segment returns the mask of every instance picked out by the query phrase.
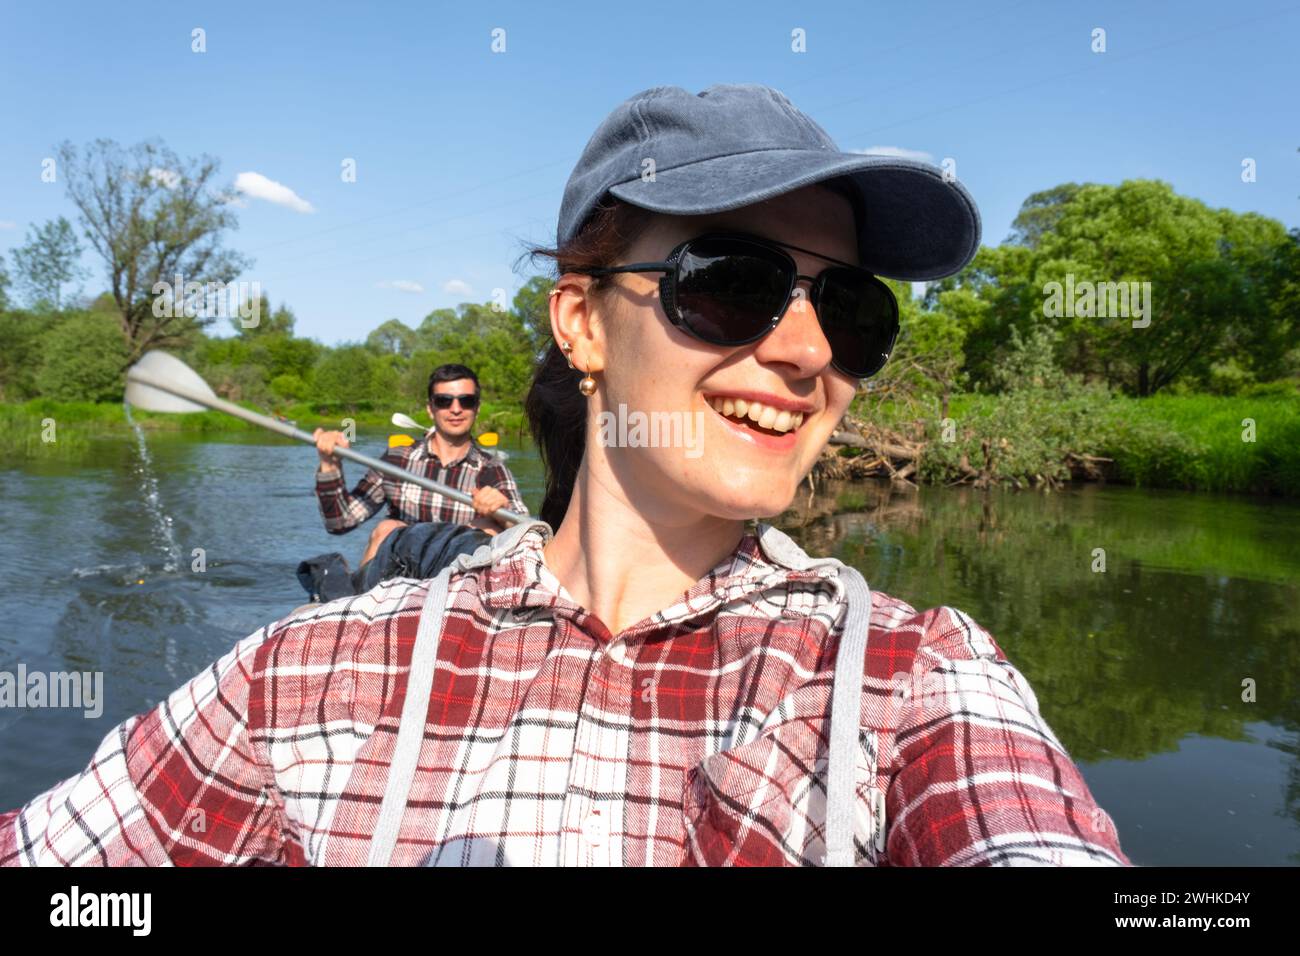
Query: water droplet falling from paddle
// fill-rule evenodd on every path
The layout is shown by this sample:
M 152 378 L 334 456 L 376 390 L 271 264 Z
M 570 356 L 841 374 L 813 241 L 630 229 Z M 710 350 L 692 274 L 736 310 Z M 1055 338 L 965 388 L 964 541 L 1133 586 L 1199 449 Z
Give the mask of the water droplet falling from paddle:
M 151 518 L 153 535 L 156 543 L 166 551 L 167 557 L 164 570 L 172 573 L 179 569 L 181 561 L 181 551 L 174 534 L 172 518 L 164 512 L 144 433 L 140 426 L 132 417 L 129 402 L 124 401 L 124 410 L 128 422 L 134 430 L 137 438 L 140 461 L 137 473 L 140 477 L 145 507 Z

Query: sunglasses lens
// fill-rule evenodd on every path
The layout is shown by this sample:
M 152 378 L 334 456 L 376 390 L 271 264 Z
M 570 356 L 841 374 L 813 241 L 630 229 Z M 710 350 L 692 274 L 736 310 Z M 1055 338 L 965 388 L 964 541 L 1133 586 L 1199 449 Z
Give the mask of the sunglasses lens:
M 465 395 L 459 397 L 461 407 L 467 410 L 473 410 L 477 408 L 479 404 L 479 399 L 478 395 Z
M 701 339 L 717 344 L 740 344 L 757 338 L 770 328 L 789 291 L 793 276 L 790 261 L 777 252 L 742 240 L 724 239 L 703 239 L 689 243 L 678 263 L 676 286 L 676 305 L 686 326 Z
M 830 347 L 834 364 L 851 376 L 865 378 L 878 372 L 887 360 L 898 330 L 897 303 L 891 291 L 881 282 L 848 269 L 831 269 L 825 275 L 818 306 L 818 316 Z

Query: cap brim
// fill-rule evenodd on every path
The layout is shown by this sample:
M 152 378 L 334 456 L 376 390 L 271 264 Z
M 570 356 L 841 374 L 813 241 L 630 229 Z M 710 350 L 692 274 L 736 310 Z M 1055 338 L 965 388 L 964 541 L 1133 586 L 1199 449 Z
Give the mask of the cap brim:
M 971 261 L 979 247 L 981 227 L 978 209 L 968 191 L 956 180 L 947 181 L 939 168 L 921 162 L 892 156 L 793 150 L 767 150 L 719 157 L 668 169 L 656 170 L 652 181 L 641 177 L 609 188 L 616 198 L 656 212 L 675 215 L 706 215 L 743 207 L 832 178 L 843 177 L 852 181 L 861 193 L 865 211 L 859 238 L 860 265 L 880 275 L 900 280 L 925 281 L 955 274 Z M 718 196 L 717 202 L 700 198 Z

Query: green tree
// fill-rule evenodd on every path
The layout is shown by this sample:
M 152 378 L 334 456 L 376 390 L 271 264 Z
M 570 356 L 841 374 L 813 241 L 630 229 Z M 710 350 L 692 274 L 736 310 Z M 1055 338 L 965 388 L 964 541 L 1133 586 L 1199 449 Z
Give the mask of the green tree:
M 301 401 L 307 399 L 310 394 L 310 387 L 297 374 L 282 374 L 272 379 L 269 384 L 271 391 L 277 398 L 287 401 Z
M 286 304 L 282 303 L 278 309 L 273 310 L 268 296 L 263 292 L 260 296 L 256 310 L 257 324 L 245 325 L 245 317 L 238 315 L 229 316 L 229 325 L 237 335 L 246 339 L 256 339 L 274 335 L 292 336 L 296 325 L 296 317 Z
M 294 375 L 307 384 L 311 380 L 312 372 L 324 348 L 313 340 L 293 337 L 288 335 L 276 334 L 259 338 L 252 346 L 252 361 L 267 370 L 268 376 Z
M 964 358 L 962 346 L 967 331 L 955 313 L 932 301 L 925 303 L 913 297 L 910 284 L 888 280 L 899 303 L 900 330 L 894 349 L 884 368 L 867 383 L 865 402 L 886 401 L 899 405 L 916 406 L 913 414 L 926 414 L 938 410 L 940 417 L 947 417 L 949 396 L 959 384 Z M 949 292 L 948 296 L 969 295 L 961 292 Z
M 1008 243 L 1035 249 L 1044 235 L 1054 231 L 1066 207 L 1074 198 L 1082 187 L 1075 183 L 1066 183 L 1031 194 L 1026 198 L 1012 224 L 1012 231 L 1007 240 Z
M 370 333 L 365 342 L 366 347 L 380 355 L 398 355 L 409 358 L 415 349 L 417 338 L 416 332 L 395 317 L 384 322 Z
M 383 384 L 383 372 L 376 356 L 361 344 L 349 344 L 330 350 L 323 355 L 314 372 L 315 394 L 323 400 L 354 404 L 382 397 L 378 394 Z M 398 390 L 393 382 L 393 394 Z
M 1215 362 L 1229 354 L 1232 341 L 1250 336 L 1243 332 L 1259 320 L 1266 286 L 1251 282 L 1250 264 L 1259 260 L 1261 245 L 1270 246 L 1284 234 L 1279 223 L 1270 229 L 1265 218 L 1212 210 L 1196 199 L 1180 196 L 1165 182 L 1137 180 L 1114 186 L 1090 185 L 1082 187 L 1064 205 L 1053 229 L 1040 237 L 1035 253 L 1034 283 L 1046 290 L 1048 282 L 1087 281 L 1094 283 L 1135 283 L 1150 290 L 1146 317 L 1086 315 L 1060 316 L 1053 323 L 1077 351 L 1072 363 L 1077 371 L 1098 373 L 1140 395 L 1150 395 L 1183 376 L 1205 377 Z
M 965 331 L 962 342 L 965 375 L 970 383 L 983 387 L 996 387 L 996 373 L 1013 331 L 1019 329 L 1024 333 L 1041 319 L 1041 290 L 1033 285 L 1032 276 L 1034 253 L 1025 245 L 1005 244 L 998 247 L 981 247 L 970 265 L 959 274 L 927 285 L 925 303 L 927 309 L 945 311 L 961 324 Z
M 41 338 L 50 331 L 52 322 L 58 322 L 58 316 L 21 311 L 4 311 L 0 316 L 0 401 L 21 401 L 39 395 L 36 376 L 44 356 L 41 345 Z
M 440 309 L 430 313 L 416 330 L 417 349 L 402 388 L 422 395 L 429 372 L 438 365 L 451 362 L 463 364 L 475 370 L 489 400 L 509 402 L 521 401 L 531 378 L 533 363 L 529 335 L 519 314 L 512 310 L 497 310 L 486 304 L 461 303 L 454 309 Z
M 67 318 L 57 324 L 41 339 L 40 348 L 43 358 L 35 382 L 42 395 L 61 401 L 120 401 L 123 394 L 123 371 L 127 363 L 128 348 L 114 317 L 95 313 L 84 313 Z
M 79 212 L 86 236 L 103 261 L 130 362 L 150 348 L 185 345 L 215 319 L 204 310 L 212 283 L 230 284 L 250 263 L 243 256 L 221 248 L 222 233 L 236 227 L 232 189 L 216 187 L 218 163 L 209 157 L 183 160 L 158 141 L 143 142 L 126 150 L 111 140 L 100 139 L 81 150 L 66 141 L 56 149 L 68 191 Z M 184 288 L 172 290 L 177 275 L 183 279 Z
M 550 291 L 554 284 L 552 280 L 544 276 L 534 276 L 525 283 L 515 295 L 512 304 L 514 313 L 525 333 L 529 351 L 532 357 L 539 358 L 552 341 L 550 318 Z
M 44 301 L 50 303 L 56 311 L 62 309 L 62 288 L 85 274 L 79 263 L 83 250 L 69 221 L 61 216 L 56 220 L 52 220 L 39 227 L 29 227 L 26 244 L 13 251 L 13 261 L 17 284 L 24 291 L 29 302 L 34 305 Z
M 1233 267 L 1243 320 L 1228 329 L 1225 347 L 1233 363 L 1242 369 L 1243 384 L 1271 381 L 1300 374 L 1300 228 L 1285 232 L 1283 226 L 1274 220 L 1254 214 L 1240 215 L 1221 209 L 1225 237 L 1220 245 L 1221 252 Z
M 1013 334 L 1032 341 L 1038 326 L 1048 326 L 1059 366 L 1069 373 L 1147 396 L 1180 380 L 1206 388 L 1213 380 L 1232 388 L 1286 374 L 1300 366 L 1294 288 L 1298 270 L 1297 238 L 1288 236 L 1280 223 L 1262 216 L 1212 209 L 1158 181 L 1134 180 L 1116 186 L 1068 183 L 1029 196 L 1016 219 L 1009 242 L 995 249 L 982 248 L 966 271 L 927 287 L 926 306 L 959 314 L 968 328 L 963 344 L 965 371 L 974 385 L 997 388 Z M 1079 290 L 1067 305 L 1062 301 L 1071 289 Z
M 254 344 L 241 335 L 222 338 L 201 338 L 191 351 L 191 357 L 196 368 L 218 395 L 232 401 L 249 401 L 261 404 L 268 398 L 267 369 L 254 361 Z

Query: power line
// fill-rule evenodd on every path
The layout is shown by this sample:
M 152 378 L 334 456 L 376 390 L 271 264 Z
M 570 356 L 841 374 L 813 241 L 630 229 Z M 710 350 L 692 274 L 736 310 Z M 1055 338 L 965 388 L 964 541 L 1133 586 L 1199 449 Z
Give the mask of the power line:
M 1290 14 L 1300 10 L 1300 5 L 1272 11 L 1228 25 L 1223 25 L 1175 38 L 1125 54 L 1101 54 L 1105 59 L 1081 68 L 1035 79 L 1031 82 L 1000 90 L 908 117 L 852 136 L 858 139 L 883 131 L 1001 97 L 1085 73 L 1193 39 L 1237 29 L 1256 22 Z M 471 235 L 454 237 L 426 245 L 398 250 L 364 259 L 349 261 L 270 281 L 282 281 L 390 259 L 396 256 L 425 251 L 469 239 L 498 235 L 507 229 L 501 228 Z M 380 214 L 261 247 L 268 248 L 350 227 L 360 223 L 375 221 L 438 202 L 449 197 L 437 197 L 404 207 L 400 210 Z M 456 194 L 461 195 L 558 165 L 566 161 L 557 160 L 479 184 Z M 549 191 L 479 210 L 450 217 L 443 221 L 470 217 L 484 212 L 549 195 Z M 824 109 L 835 109 L 866 97 L 857 97 L 831 105 Z M 978 62 L 995 56 L 1004 55 L 1006 51 L 1000 51 L 969 62 Z M 961 24 L 962 27 L 990 17 L 982 17 Z M 913 84 L 903 83 L 889 89 L 901 88 Z M 412 231 L 427 228 L 427 224 L 407 230 Z M 878 95 L 886 90 L 867 95 Z M 1011 9 L 1027 5 L 1023 3 Z
M 939 115 L 1002 96 L 1041 86 L 1047 83 L 1099 69 L 1118 61 L 1124 61 L 1189 40 L 1211 35 L 1218 35 L 1258 21 L 1286 15 L 1300 10 L 1300 5 L 1273 11 L 1226 26 L 1217 26 L 1208 30 L 1182 36 L 1126 54 L 1114 55 L 1108 53 L 1095 55 L 1101 58 L 1095 63 L 1085 67 L 1037 79 L 1032 82 L 1005 89 L 903 119 L 856 135 L 858 139 L 909 123 Z

